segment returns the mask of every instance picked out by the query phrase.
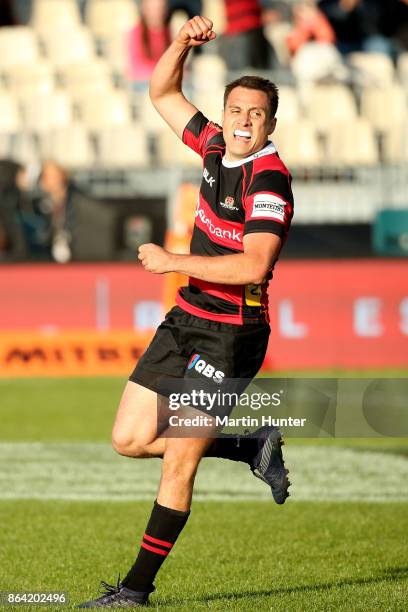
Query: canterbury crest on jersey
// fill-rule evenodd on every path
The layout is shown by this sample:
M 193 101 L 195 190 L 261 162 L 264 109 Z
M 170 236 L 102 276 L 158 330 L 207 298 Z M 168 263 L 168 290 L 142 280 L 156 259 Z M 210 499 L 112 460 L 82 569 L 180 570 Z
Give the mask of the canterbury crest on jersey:
M 189 122 L 183 133 L 183 142 L 203 158 L 203 177 L 199 193 L 190 252 L 197 255 L 214 256 L 243 252 L 243 237 L 250 233 L 268 232 L 278 235 L 285 242 L 293 214 L 293 197 L 291 189 L 291 177 L 272 143 L 268 141 L 262 150 L 245 159 L 232 162 L 225 160 L 225 144 L 220 126 L 209 121 L 199 111 Z M 180 289 L 176 301 L 180 307 L 191 314 L 211 320 L 240 325 L 268 321 L 268 282 L 272 277 L 272 271 L 263 284 L 242 286 L 213 283 L 190 277 L 188 286 Z

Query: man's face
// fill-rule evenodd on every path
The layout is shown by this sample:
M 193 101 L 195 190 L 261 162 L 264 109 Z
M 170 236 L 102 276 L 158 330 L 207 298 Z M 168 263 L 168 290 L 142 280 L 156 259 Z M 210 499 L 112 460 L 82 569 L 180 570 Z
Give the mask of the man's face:
M 276 119 L 269 117 L 269 107 L 267 94 L 260 90 L 248 89 L 240 86 L 233 89 L 227 99 L 223 115 L 223 133 L 226 146 L 226 160 L 231 161 L 237 161 L 245 158 L 259 151 L 264 147 L 268 137 L 275 129 Z

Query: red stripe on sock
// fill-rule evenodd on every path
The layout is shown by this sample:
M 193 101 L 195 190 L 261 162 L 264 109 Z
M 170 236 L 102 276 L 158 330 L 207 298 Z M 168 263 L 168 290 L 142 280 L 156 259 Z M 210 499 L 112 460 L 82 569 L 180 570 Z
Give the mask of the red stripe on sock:
M 172 543 L 168 542 L 152 537 L 145 533 L 144 535 L 144 539 L 148 540 L 148 541 L 153 543 L 158 544 L 167 548 L 171 549 L 173 545 Z
M 165 551 L 163 550 L 149 545 L 144 542 L 142 542 L 141 546 L 146 549 L 152 552 L 159 554 L 163 556 L 167 556 L 169 553 L 169 551 Z

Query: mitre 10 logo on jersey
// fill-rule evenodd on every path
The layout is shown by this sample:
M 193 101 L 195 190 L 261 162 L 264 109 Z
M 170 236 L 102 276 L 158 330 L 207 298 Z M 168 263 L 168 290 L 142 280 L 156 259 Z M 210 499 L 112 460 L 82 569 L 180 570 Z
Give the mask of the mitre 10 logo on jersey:
M 187 368 L 189 370 L 193 369 L 204 376 L 211 379 L 218 384 L 222 383 L 225 376 L 224 372 L 215 369 L 215 367 L 207 362 L 201 358 L 200 354 L 194 354 L 188 363 Z

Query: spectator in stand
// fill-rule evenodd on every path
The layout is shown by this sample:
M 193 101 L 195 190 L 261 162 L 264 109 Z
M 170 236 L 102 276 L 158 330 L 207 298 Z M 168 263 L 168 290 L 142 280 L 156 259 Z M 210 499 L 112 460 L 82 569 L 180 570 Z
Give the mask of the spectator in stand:
M 391 41 L 382 31 L 384 12 L 389 1 L 379 0 L 320 0 L 319 7 L 329 20 L 336 34 L 337 47 L 342 54 L 361 51 L 366 52 L 380 52 L 391 55 L 393 54 L 393 46 Z
M 18 24 L 18 21 L 16 17 L 14 5 L 12 0 L 2 0 L 0 4 L 0 26 L 6 27 L 7 26 L 13 26 Z
M 14 17 L 16 21 L 19 25 L 29 25 L 32 14 L 32 10 L 33 0 L 12 0 Z
M 282 0 L 260 0 L 260 5 L 262 9 L 262 19 L 263 23 L 280 23 L 281 21 L 290 22 L 292 21 L 292 3 Z
M 25 236 L 23 221 L 23 193 L 26 188 L 26 178 L 27 176 L 25 168 L 18 163 L 11 160 L 0 160 L 0 261 L 16 261 L 26 259 L 28 252 L 28 248 Z
M 65 169 L 55 162 L 48 160 L 43 163 L 39 180 L 39 185 L 43 193 L 43 197 L 41 205 L 41 212 L 45 215 L 48 220 L 48 243 L 53 260 L 59 263 L 66 263 L 72 259 L 72 243 L 74 219 L 74 198 L 76 190 Z
M 179 11 L 184 11 L 187 15 L 189 20 L 195 16 L 202 14 L 202 0 L 168 0 L 168 19 L 170 20 L 174 12 Z
M 262 9 L 262 21 L 265 35 L 270 44 L 273 48 L 278 61 L 281 66 L 289 67 L 291 56 L 287 43 L 287 37 L 292 28 L 292 20 L 293 18 L 292 3 L 281 0 L 260 0 Z
M 333 29 L 329 22 L 323 13 L 318 9 L 314 0 L 305 0 L 295 5 L 293 9 L 293 28 L 289 34 L 287 39 L 287 43 L 291 54 L 295 54 L 304 44 L 311 41 L 315 41 L 319 43 L 335 44 L 335 34 Z
M 265 69 L 273 67 L 276 63 L 276 57 L 273 50 L 263 33 L 261 4 L 257 0 L 224 0 L 226 13 L 226 27 L 221 44 L 221 54 L 226 62 L 229 71 L 240 71 L 246 68 Z
M 382 20 L 382 31 L 384 35 L 391 38 L 395 46 L 396 53 L 402 52 L 408 50 L 408 0 L 388 0 L 384 5 L 384 12 Z
M 149 80 L 157 61 L 164 52 L 171 42 L 170 37 L 170 32 L 167 21 L 167 5 L 166 0 L 142 0 L 140 7 L 140 21 L 131 31 L 129 35 L 129 54 L 128 79 L 134 83 L 136 89 L 147 89 Z

